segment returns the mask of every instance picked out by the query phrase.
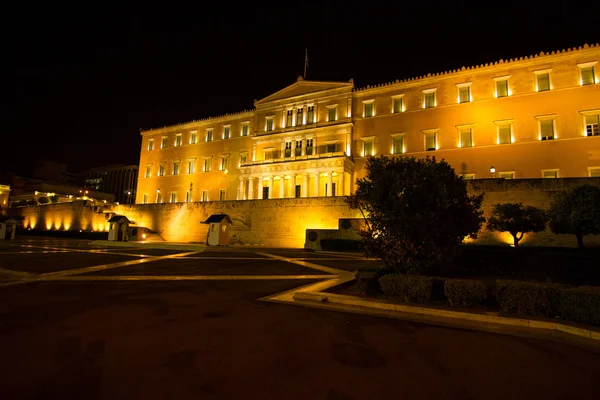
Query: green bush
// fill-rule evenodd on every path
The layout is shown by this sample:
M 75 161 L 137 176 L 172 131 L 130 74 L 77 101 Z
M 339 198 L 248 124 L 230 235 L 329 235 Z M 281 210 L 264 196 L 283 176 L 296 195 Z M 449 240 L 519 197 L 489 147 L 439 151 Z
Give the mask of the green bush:
M 503 311 L 516 311 L 523 314 L 552 316 L 557 315 L 559 308 L 560 289 L 564 288 L 565 285 L 554 284 L 550 283 L 541 283 L 518 281 L 498 280 L 496 283 L 496 299 Z
M 487 299 L 487 289 L 484 283 L 478 280 L 458 279 L 444 279 L 443 283 L 444 285 L 444 293 L 451 306 L 465 306 L 463 307 L 480 306 Z
M 434 296 L 434 291 L 436 283 L 439 279 L 432 277 L 414 275 L 394 274 L 388 274 L 379 279 L 380 286 L 385 295 L 392 298 L 407 302 L 412 302 L 425 303 L 431 300 Z
M 580 287 L 576 288 L 565 289 L 560 292 L 560 301 L 559 310 L 561 318 L 568 320 L 599 325 L 600 325 L 600 289 L 596 287 Z

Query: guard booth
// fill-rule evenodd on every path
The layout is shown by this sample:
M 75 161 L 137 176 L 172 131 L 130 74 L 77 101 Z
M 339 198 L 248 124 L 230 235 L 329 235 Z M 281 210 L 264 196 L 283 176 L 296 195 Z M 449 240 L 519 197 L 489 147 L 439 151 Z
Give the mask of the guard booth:
M 124 216 L 119 215 L 115 215 L 108 220 L 110 227 L 108 238 L 109 241 L 128 241 L 129 237 L 129 233 L 128 230 L 129 226 L 132 222 Z
M 15 240 L 15 235 L 17 223 L 16 219 L 11 217 L 0 215 L 0 240 Z
M 228 215 L 224 214 L 212 214 L 203 224 L 209 224 L 209 227 L 207 237 L 207 245 L 212 246 L 227 246 L 229 243 L 229 228 L 232 222 Z

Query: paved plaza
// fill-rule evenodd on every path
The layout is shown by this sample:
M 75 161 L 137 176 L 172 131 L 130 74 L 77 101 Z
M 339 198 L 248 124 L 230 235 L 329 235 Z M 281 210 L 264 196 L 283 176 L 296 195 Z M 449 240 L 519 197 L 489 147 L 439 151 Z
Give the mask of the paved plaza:
M 0 243 L 0 399 L 313 399 L 336 400 L 381 399 L 469 399 L 596 398 L 600 364 L 600 353 L 595 350 L 552 341 L 438 326 L 409 321 L 294 305 L 294 290 L 317 290 L 352 279 L 353 271 L 375 263 L 355 255 L 307 252 L 293 249 L 231 248 L 164 249 L 129 246 L 114 247 L 82 240 L 37 239 Z

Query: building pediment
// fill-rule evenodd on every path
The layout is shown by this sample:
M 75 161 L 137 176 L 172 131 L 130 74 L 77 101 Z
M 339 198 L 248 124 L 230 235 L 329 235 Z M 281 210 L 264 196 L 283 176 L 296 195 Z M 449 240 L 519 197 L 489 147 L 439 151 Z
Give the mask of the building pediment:
M 291 99 L 299 97 L 337 89 L 346 88 L 350 91 L 353 89 L 353 83 L 351 79 L 349 82 L 316 81 L 305 81 L 300 76 L 295 83 L 255 102 L 255 106 L 263 104 L 287 99 Z

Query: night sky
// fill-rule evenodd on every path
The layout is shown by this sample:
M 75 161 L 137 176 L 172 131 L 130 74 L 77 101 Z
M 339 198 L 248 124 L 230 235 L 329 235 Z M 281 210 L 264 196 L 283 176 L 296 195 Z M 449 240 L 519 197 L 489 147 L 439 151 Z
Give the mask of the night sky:
M 2 137 L 0 174 L 10 170 L 23 173 L 44 159 L 67 163 L 73 173 L 82 168 L 117 163 L 138 164 L 140 148 L 139 128 L 147 129 L 252 108 L 253 102 L 294 82 L 303 69 L 305 47 L 309 55 L 308 79 L 346 81 L 353 77 L 357 87 L 476 64 L 598 42 L 600 37 L 597 2 L 561 2 L 557 3 L 497 2 L 493 8 L 457 1 L 435 6 L 430 2 L 420 2 L 423 6 L 399 7 L 407 2 L 391 2 L 396 8 L 375 1 L 314 3 L 301 1 L 272 3 L 278 7 L 261 6 L 253 2 L 219 1 L 215 7 L 175 7 L 164 1 L 159 8 L 143 4 L 127 6 L 97 2 L 84 2 L 75 8 L 53 2 L 40 6 L 28 2 L 3 17 L 4 60 L 2 64 L 3 93 L 2 100 L 6 124 Z

